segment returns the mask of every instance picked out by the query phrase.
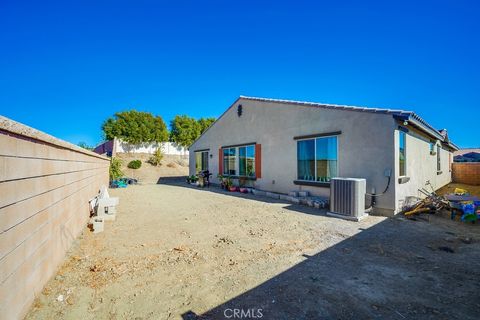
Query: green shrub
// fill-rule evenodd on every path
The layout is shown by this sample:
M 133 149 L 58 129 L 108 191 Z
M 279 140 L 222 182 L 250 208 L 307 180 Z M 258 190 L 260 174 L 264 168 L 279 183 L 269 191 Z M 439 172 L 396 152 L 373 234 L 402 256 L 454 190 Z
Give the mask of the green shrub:
M 141 160 L 133 160 L 128 163 L 127 167 L 131 169 L 138 169 L 140 168 L 142 164 Z
M 163 154 L 160 148 L 157 148 L 155 152 L 153 154 L 149 159 L 149 163 L 155 166 L 156 166 L 160 165 L 163 158 Z
M 121 170 L 122 161 L 118 158 L 114 157 L 112 157 L 109 170 L 110 179 L 113 180 L 117 179 L 123 176 L 123 172 Z

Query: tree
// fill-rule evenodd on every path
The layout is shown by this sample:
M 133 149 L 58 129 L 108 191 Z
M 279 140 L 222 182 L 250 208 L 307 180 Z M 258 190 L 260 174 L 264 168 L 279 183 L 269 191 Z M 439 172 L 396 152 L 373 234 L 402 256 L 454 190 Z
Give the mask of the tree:
M 217 120 L 214 118 L 200 118 L 198 121 L 198 123 L 200 127 L 200 134 L 202 134 Z
M 195 120 L 195 119 L 186 115 L 177 115 L 171 122 L 170 140 L 176 143 L 181 146 L 185 147 L 189 147 L 202 133 L 206 131 L 215 120 L 215 118 L 200 118 L 199 120 Z
M 86 144 L 88 143 L 81 141 L 83 142 L 80 142 L 76 145 L 84 149 L 86 149 L 91 151 L 95 148 L 87 145 L 89 144 Z
M 190 117 L 186 115 L 177 115 L 171 122 L 171 130 L 170 137 L 171 141 L 175 142 L 180 146 L 187 147 L 191 145 L 197 138 L 201 133 L 201 129 L 199 123 L 195 119 Z
M 168 140 L 168 131 L 163 119 L 159 116 L 155 116 L 148 112 L 141 112 L 134 110 L 115 113 L 114 117 L 109 118 L 103 123 L 102 127 L 106 140 L 111 140 L 115 137 L 119 138 L 129 143 L 134 144 L 153 142 L 163 142 Z

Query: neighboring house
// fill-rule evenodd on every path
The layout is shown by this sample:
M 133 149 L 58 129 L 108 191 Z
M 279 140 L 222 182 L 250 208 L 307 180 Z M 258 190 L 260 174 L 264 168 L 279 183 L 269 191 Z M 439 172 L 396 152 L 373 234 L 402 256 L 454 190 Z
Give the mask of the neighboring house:
M 218 183 L 217 174 L 228 175 L 240 182 L 262 190 L 283 193 L 296 190 L 306 190 L 317 196 L 329 197 L 329 182 L 332 177 L 366 178 L 368 192 L 383 195 L 376 197 L 375 213 L 389 215 L 399 212 L 406 196 L 421 196 L 418 190 L 429 181 L 436 189 L 451 182 L 452 152 L 459 149 L 448 140 L 446 131 L 439 132 L 413 112 L 408 111 L 370 108 L 248 97 L 241 96 L 223 113 L 221 117 L 190 146 L 190 175 L 208 168 L 213 174 L 213 182 Z
M 480 162 L 480 149 L 463 149 L 456 151 L 454 154 L 454 162 Z
M 155 143 L 131 144 L 120 140 L 120 139 L 115 138 L 105 142 L 97 146 L 94 150 L 95 153 L 106 155 L 111 157 L 116 155 L 116 153 L 145 153 L 152 154 L 160 147 L 163 153 L 167 155 L 173 155 L 188 156 L 189 153 L 187 148 L 179 146 L 177 144 L 170 142 Z

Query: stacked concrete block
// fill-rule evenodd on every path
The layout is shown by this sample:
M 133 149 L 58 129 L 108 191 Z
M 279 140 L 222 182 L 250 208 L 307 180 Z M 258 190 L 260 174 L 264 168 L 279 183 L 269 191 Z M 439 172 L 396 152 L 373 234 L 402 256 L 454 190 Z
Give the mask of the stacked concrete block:
M 307 197 L 309 196 L 309 192 L 307 191 L 299 191 L 298 194 L 299 197 Z
M 274 199 L 280 199 L 280 195 L 276 193 L 268 192 L 266 192 L 266 196 Z
M 264 191 L 259 190 L 257 189 L 253 189 L 252 192 L 254 195 L 259 196 L 266 196 L 266 192 Z
M 292 197 L 298 197 L 299 195 L 298 196 L 298 191 L 290 191 L 288 195 Z
M 282 200 L 290 201 L 290 200 L 292 197 L 288 195 L 280 194 L 279 195 L 279 199 Z

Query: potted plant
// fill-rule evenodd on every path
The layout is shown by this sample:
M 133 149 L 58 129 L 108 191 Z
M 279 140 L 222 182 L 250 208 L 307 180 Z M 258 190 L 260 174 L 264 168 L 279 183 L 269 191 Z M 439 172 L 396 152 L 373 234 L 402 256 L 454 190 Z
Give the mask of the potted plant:
M 227 190 L 233 192 L 237 190 L 238 189 L 234 186 L 233 185 L 233 180 L 229 177 L 227 177 L 225 181 L 225 186 Z
M 245 188 L 247 181 L 248 180 L 244 177 L 240 177 L 239 180 L 239 191 L 242 193 L 248 193 L 248 191 L 246 187 Z
M 217 175 L 217 179 L 218 179 L 220 183 L 220 187 L 223 189 L 227 188 L 225 186 L 225 177 L 223 175 L 219 174 Z
M 197 185 L 198 179 L 199 178 L 195 175 L 191 175 L 189 178 L 190 184 L 193 185 Z

